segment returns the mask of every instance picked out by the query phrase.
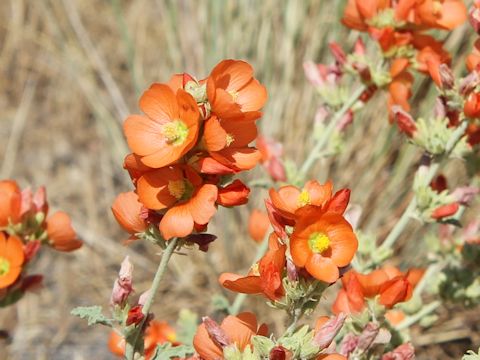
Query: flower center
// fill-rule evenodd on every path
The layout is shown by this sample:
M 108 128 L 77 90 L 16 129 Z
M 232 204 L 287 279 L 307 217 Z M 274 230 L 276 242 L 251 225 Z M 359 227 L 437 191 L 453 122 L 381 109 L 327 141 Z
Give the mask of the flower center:
M 367 20 L 366 23 L 371 26 L 378 28 L 393 27 L 395 27 L 395 25 L 400 25 L 398 21 L 395 18 L 395 13 L 394 9 L 389 8 L 378 12 L 375 16 L 370 19 Z
M 239 92 L 235 90 L 231 90 L 227 92 L 231 95 L 233 102 L 236 102 L 239 96 Z
M 227 134 L 226 139 L 226 145 L 227 147 L 231 145 L 234 141 L 235 139 L 233 135 L 231 134 Z
M 184 194 L 186 189 L 185 182 L 184 180 L 175 180 L 173 181 L 169 181 L 168 184 L 168 190 L 171 195 L 178 199 L 181 199 Z
M 195 81 L 189 81 L 185 84 L 184 88 L 196 101 L 198 104 L 203 103 L 207 101 L 206 83 L 202 85 L 198 83 Z
M 189 131 L 187 126 L 181 119 L 176 119 L 164 125 L 162 129 L 163 134 L 167 141 L 167 143 L 176 146 L 178 146 L 184 143 L 188 135 Z
M 308 240 L 308 244 L 311 250 L 316 253 L 322 253 L 328 249 L 330 245 L 330 240 L 328 236 L 324 233 L 320 232 L 316 232 L 311 234 Z
M 3 276 L 8 274 L 10 270 L 10 263 L 6 258 L 2 257 L 0 257 L 0 276 Z
M 258 262 L 254 264 L 253 264 L 250 269 L 250 273 L 253 275 L 258 276 L 260 275 L 259 269 L 259 265 Z
M 310 196 L 307 190 L 302 190 L 302 191 L 299 195 L 297 200 L 299 207 L 302 207 L 310 204 Z

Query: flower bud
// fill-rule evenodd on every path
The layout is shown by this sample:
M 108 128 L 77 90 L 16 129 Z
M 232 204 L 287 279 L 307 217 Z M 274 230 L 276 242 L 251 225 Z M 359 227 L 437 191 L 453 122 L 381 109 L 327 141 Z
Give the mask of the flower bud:
M 457 202 L 462 205 L 468 205 L 473 199 L 480 191 L 479 187 L 470 186 L 467 186 L 463 187 L 459 187 L 455 189 L 452 193 L 452 195 Z
M 304 71 L 308 81 L 314 86 L 317 87 L 321 87 L 325 82 L 322 75 L 319 70 L 318 66 L 313 62 L 312 61 L 308 61 L 303 63 L 303 65 Z
M 471 7 L 469 11 L 469 19 L 470 23 L 477 34 L 480 34 L 480 8 L 477 6 L 475 5 Z
M 291 351 L 287 349 L 280 345 L 279 345 L 271 349 L 269 356 L 269 360 L 289 360 L 293 358 L 293 355 Z
M 142 311 L 143 306 L 139 305 L 136 305 L 129 310 L 126 322 L 126 325 L 129 326 L 133 324 L 137 325 L 141 323 L 145 316 Z
M 380 330 L 380 327 L 378 323 L 370 322 L 365 326 L 365 327 L 359 337 L 358 342 L 357 349 L 361 350 L 363 352 L 367 351 L 370 348 L 378 334 Z
M 266 169 L 269 174 L 274 181 L 278 181 L 283 182 L 287 180 L 286 172 L 285 168 L 283 164 L 279 158 L 273 157 L 266 165 Z
M 412 294 L 413 288 L 406 276 L 398 276 L 388 281 L 380 287 L 380 295 L 379 302 L 387 308 L 391 308 L 398 303 L 406 301 L 411 298 Z
M 223 348 L 231 344 L 231 341 L 225 331 L 213 320 L 208 317 L 203 317 L 202 320 L 206 330 L 213 342 L 221 348 Z
M 345 64 L 347 59 L 346 55 L 344 51 L 340 46 L 340 45 L 335 42 L 331 42 L 329 45 L 330 50 L 336 61 L 339 65 L 343 65 Z
M 412 116 L 401 108 L 401 107 L 396 105 L 392 107 L 392 111 L 395 120 L 400 130 L 401 131 L 411 138 L 414 136 L 417 129 L 415 122 Z
M 441 87 L 446 90 L 451 89 L 454 87 L 455 79 L 453 74 L 452 71 L 447 64 L 443 63 L 439 65 L 439 72 Z
M 315 336 L 313 340 L 313 344 L 317 346 L 322 350 L 328 347 L 331 343 L 342 327 L 345 321 L 346 317 L 345 313 L 341 313 L 331 318 L 324 323 L 319 329 L 315 331 Z
M 130 262 L 128 256 L 126 256 L 121 265 L 118 277 L 115 282 L 113 288 L 111 296 L 110 303 L 112 306 L 116 305 L 123 306 L 131 292 L 133 291 L 132 282 L 133 266 Z
M 448 204 L 437 207 L 432 213 L 431 218 L 438 220 L 452 216 L 457 212 L 459 208 L 459 204 L 455 202 L 455 203 Z
M 399 346 L 395 349 L 392 351 L 387 353 L 382 356 L 381 360 L 411 360 L 415 359 L 415 352 L 413 347 L 410 343 L 406 343 Z
M 247 203 L 250 190 L 243 182 L 237 179 L 230 184 L 218 190 L 217 204 L 227 207 L 237 206 L 242 205 Z
M 464 105 L 464 113 L 466 117 L 471 118 L 479 118 L 480 116 L 480 93 L 471 92 L 467 99 Z
M 480 75 L 477 71 L 472 71 L 469 75 L 462 79 L 459 86 L 459 91 L 462 96 L 466 96 L 467 95 L 477 87 L 480 83 Z

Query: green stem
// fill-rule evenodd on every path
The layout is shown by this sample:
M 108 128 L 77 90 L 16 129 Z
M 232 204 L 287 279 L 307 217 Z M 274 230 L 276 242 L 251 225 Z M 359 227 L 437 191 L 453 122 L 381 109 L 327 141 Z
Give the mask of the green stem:
M 229 310 L 230 314 L 235 315 L 240 311 L 241 307 L 247 296 L 247 294 L 239 293 L 235 298 L 235 299 L 232 305 Z M 268 240 L 268 234 L 265 239 L 264 238 L 260 246 L 258 246 L 257 251 L 255 255 L 254 263 L 255 263 L 260 260 L 267 250 L 269 241 Z M 267 234 L 271 233 L 267 231 Z
M 338 112 L 336 112 L 326 128 L 320 139 L 318 141 L 303 164 L 299 172 L 300 178 L 303 180 L 306 176 L 308 172 L 315 163 L 320 153 L 328 143 L 334 131 L 342 118 L 347 112 L 358 100 L 365 90 L 366 86 L 362 84 L 351 96 Z
M 423 318 L 433 312 L 441 305 L 441 301 L 435 301 L 423 307 L 420 311 L 413 315 L 408 317 L 399 324 L 395 328 L 400 331 L 407 328 L 411 326 L 422 319 Z
M 445 152 L 441 159 L 430 165 L 428 172 L 425 177 L 425 184 L 430 184 L 440 167 L 443 161 L 448 158 L 458 142 L 464 135 L 468 122 L 464 120 L 453 133 L 446 145 Z M 405 228 L 414 212 L 417 206 L 415 195 L 407 207 L 399 220 L 381 245 L 379 250 L 387 249 L 391 249 Z
M 142 329 L 147 318 L 154 300 L 154 298 L 159 288 L 162 279 L 167 269 L 168 263 L 176 247 L 178 242 L 178 238 L 174 238 L 169 241 L 167 246 L 163 254 L 158 267 L 151 286 L 148 297 L 145 303 L 142 308 L 142 313 L 145 315 L 141 323 L 137 325 L 135 334 L 133 336 L 133 343 L 127 343 L 126 347 L 125 360 L 133 360 L 135 354 Z

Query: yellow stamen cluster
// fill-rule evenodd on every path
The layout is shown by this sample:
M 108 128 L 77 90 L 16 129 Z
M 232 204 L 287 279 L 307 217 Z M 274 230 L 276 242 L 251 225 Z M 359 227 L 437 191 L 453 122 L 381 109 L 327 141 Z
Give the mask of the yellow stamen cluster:
M 167 123 L 163 125 L 162 129 L 162 133 L 168 143 L 174 145 L 180 145 L 184 143 L 188 135 L 188 127 L 182 120 L 178 119 Z
M 173 181 L 169 181 L 168 184 L 168 190 L 171 195 L 180 200 L 183 196 L 185 193 L 186 189 L 186 185 L 184 180 L 175 180 Z
M 316 232 L 312 234 L 311 234 L 308 240 L 308 244 L 311 250 L 316 253 L 320 253 L 320 254 L 327 250 L 330 246 L 330 240 L 328 236 L 324 233 L 320 232 Z
M 227 147 L 231 145 L 235 139 L 233 135 L 231 134 L 227 134 L 226 139 L 226 143 Z
M 310 195 L 307 190 L 304 189 L 299 195 L 297 200 L 299 207 L 302 207 L 310 204 Z

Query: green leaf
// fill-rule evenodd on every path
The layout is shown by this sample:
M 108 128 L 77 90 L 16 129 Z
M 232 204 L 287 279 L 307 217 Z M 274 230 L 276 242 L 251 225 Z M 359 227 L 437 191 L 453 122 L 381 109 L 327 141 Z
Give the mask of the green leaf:
M 172 358 L 178 358 L 176 357 L 184 358 L 194 353 L 192 346 L 188 345 L 172 346 L 172 343 L 165 343 L 161 344 L 158 344 L 154 354 L 151 360 L 169 360 Z
M 214 294 L 212 297 L 212 306 L 214 310 L 218 311 L 222 311 L 228 313 L 229 307 L 230 309 L 230 304 L 228 300 L 225 296 L 218 294 Z
M 112 327 L 112 319 L 108 319 L 103 315 L 101 306 L 87 306 L 85 307 L 78 307 L 74 308 L 71 312 L 72 315 L 77 316 L 83 319 L 86 319 L 89 326 L 97 324 L 106 325 L 104 326 Z

